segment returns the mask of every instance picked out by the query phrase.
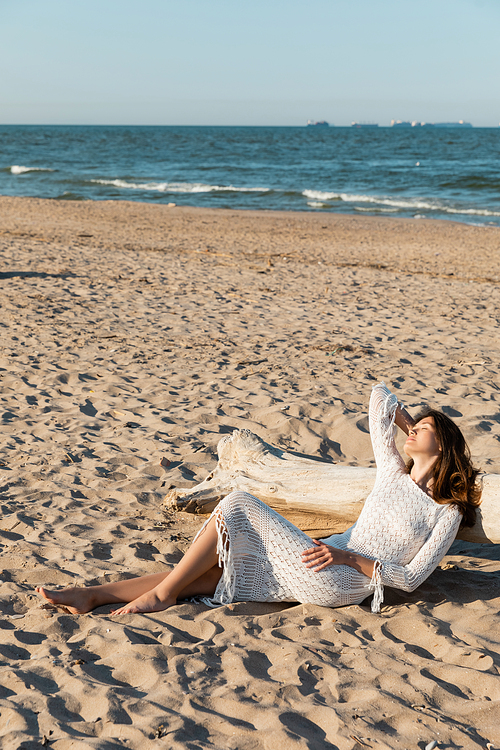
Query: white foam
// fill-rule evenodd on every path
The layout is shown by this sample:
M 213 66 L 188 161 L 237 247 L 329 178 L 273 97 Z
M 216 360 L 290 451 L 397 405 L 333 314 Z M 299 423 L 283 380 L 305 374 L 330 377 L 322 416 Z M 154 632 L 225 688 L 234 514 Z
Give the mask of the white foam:
M 17 175 L 26 173 L 31 172 L 52 172 L 56 170 L 52 169 L 46 168 L 28 167 L 19 165 L 12 165 L 10 168 L 11 173 Z
M 484 209 L 477 210 L 475 209 L 457 209 L 450 208 L 446 209 L 448 213 L 457 214 L 473 215 L 484 216 L 500 216 L 500 212 L 495 212 Z
M 436 211 L 443 213 L 458 215 L 500 216 L 500 212 L 491 211 L 487 209 L 476 209 L 470 208 L 466 209 L 450 207 L 437 202 L 435 203 L 427 202 L 417 198 L 413 199 L 398 199 L 382 196 L 374 196 L 359 194 L 340 193 L 306 190 L 301 194 L 306 197 L 315 200 L 329 201 L 336 200 L 352 203 L 365 203 L 374 204 L 380 206 L 388 206 L 393 207 L 395 212 L 400 209 Z M 356 210 L 363 210 L 360 206 Z M 378 210 L 383 211 L 380 207 Z M 368 207 L 365 211 L 369 211 Z
M 426 203 L 418 199 L 413 200 L 411 199 L 394 199 L 386 197 L 373 196 L 362 194 L 355 194 L 328 192 L 305 190 L 302 194 L 306 197 L 319 200 L 338 200 L 351 203 L 366 203 L 391 206 L 397 208 L 407 208 L 412 209 L 419 208 L 431 210 L 443 210 L 443 207 Z
M 320 191 L 310 190 L 303 190 L 302 195 L 313 200 L 316 200 L 321 202 L 333 200 L 342 200 L 341 195 L 343 194 L 337 193 Z
M 125 189 L 155 191 L 169 193 L 192 193 L 227 192 L 241 192 L 245 193 L 250 192 L 269 192 L 269 188 L 253 187 L 242 187 L 211 185 L 200 183 L 177 183 L 159 182 L 137 183 L 118 179 L 112 180 L 94 179 L 90 182 L 99 184 L 112 186 Z
M 354 209 L 360 212 L 372 212 L 376 211 L 382 213 L 394 213 L 398 212 L 398 208 L 391 208 L 379 207 L 371 208 L 369 207 L 355 206 Z

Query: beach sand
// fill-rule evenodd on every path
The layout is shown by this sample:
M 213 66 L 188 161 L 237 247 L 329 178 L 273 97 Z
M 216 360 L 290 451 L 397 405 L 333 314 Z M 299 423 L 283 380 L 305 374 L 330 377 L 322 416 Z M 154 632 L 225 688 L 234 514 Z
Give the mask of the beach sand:
M 166 612 L 111 618 L 109 606 L 79 617 L 43 605 L 33 587 L 96 583 L 165 570 L 180 558 L 204 518 L 163 511 L 162 499 L 170 487 L 193 487 L 215 467 L 217 441 L 235 428 L 249 428 L 271 444 L 315 458 L 363 466 L 374 465 L 365 414 L 372 385 L 383 378 L 411 411 L 429 402 L 447 410 L 467 434 L 475 461 L 484 471 L 500 473 L 500 229 L 446 222 L 310 213 L 282 213 L 198 209 L 126 202 L 70 202 L 2 197 L 0 201 L 0 359 L 1 407 L 0 501 L 1 505 L 0 728 L 2 750 L 40 748 L 230 748 L 236 750 L 422 748 L 435 740 L 438 748 L 500 748 L 499 546 L 456 542 L 435 573 L 413 595 L 388 589 L 381 615 L 370 614 L 369 602 L 336 610 L 310 605 L 239 603 L 213 610 L 201 604 L 182 603 Z

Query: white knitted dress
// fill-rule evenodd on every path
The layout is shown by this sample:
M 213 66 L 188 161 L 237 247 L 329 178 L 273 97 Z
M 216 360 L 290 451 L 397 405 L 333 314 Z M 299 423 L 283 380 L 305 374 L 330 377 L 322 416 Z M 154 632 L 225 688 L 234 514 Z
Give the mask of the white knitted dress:
M 404 462 L 394 443 L 394 418 L 397 405 L 397 397 L 382 383 L 374 387 L 370 401 L 370 431 L 377 468 L 376 482 L 356 523 L 342 534 L 333 535 L 322 541 L 334 547 L 355 552 L 377 562 L 372 580 L 346 565 L 330 566 L 319 573 L 307 568 L 301 560 L 301 553 L 314 545 L 310 537 L 255 497 L 245 492 L 233 492 L 222 500 L 214 511 L 219 538 L 218 553 L 223 572 L 213 598 L 202 600 L 214 606 L 235 601 L 297 601 L 335 607 L 361 602 L 374 591 L 372 611 L 379 612 L 383 596 L 383 584 L 411 592 L 432 573 L 448 550 L 459 528 L 461 516 L 455 505 L 438 505 L 415 484 L 406 471 Z

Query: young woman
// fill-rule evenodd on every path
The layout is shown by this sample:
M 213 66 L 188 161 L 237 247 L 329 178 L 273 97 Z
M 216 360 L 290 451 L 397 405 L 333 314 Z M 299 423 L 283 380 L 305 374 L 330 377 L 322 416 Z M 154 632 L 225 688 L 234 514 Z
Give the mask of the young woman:
M 461 525 L 473 525 L 480 498 L 476 469 L 471 464 L 470 453 L 462 434 L 452 420 L 439 411 L 426 410 L 414 421 L 383 382 L 373 388 L 370 403 L 370 431 L 377 467 L 375 484 L 356 523 L 346 531 L 323 540 L 310 539 L 307 535 L 256 498 L 246 492 L 233 492 L 221 501 L 174 570 L 103 585 L 50 591 L 41 587 L 36 590 L 51 603 L 65 607 L 74 613 L 83 613 L 105 604 L 127 603 L 113 611 L 114 615 L 164 610 L 184 598 L 201 595 L 206 603 L 215 605 L 238 601 L 297 601 L 335 607 L 361 602 L 373 592 L 372 611 L 379 612 L 385 585 L 411 592 L 429 576 L 449 549 Z M 394 421 L 408 436 L 404 449 L 410 460 L 406 466 L 394 443 Z

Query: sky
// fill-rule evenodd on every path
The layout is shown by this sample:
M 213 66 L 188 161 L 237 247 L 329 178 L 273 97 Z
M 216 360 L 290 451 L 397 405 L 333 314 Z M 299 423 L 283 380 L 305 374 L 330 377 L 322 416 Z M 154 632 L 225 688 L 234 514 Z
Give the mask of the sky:
M 0 0 L 0 124 L 244 125 L 304 125 L 308 119 L 324 120 L 341 127 L 355 121 L 389 125 L 392 119 L 434 122 L 465 120 L 476 126 L 499 126 L 500 117 L 500 0 L 246 0 L 23 0 Z

